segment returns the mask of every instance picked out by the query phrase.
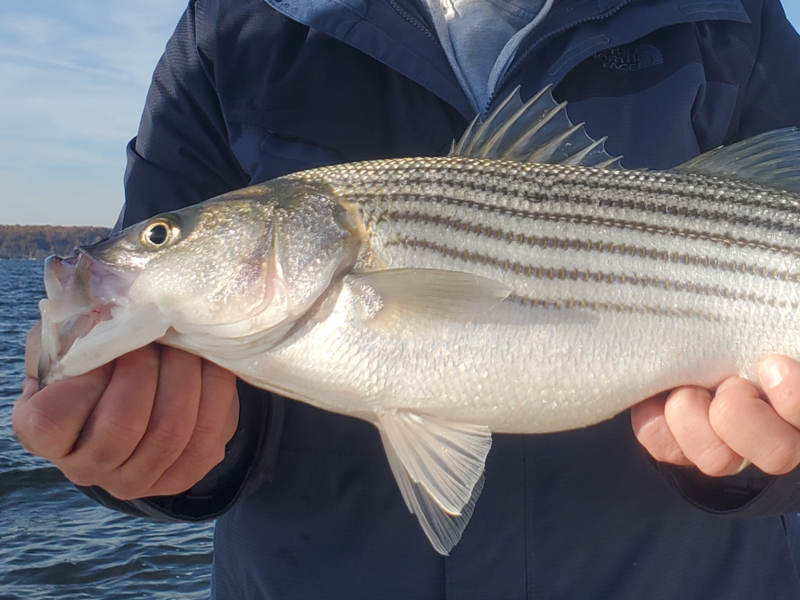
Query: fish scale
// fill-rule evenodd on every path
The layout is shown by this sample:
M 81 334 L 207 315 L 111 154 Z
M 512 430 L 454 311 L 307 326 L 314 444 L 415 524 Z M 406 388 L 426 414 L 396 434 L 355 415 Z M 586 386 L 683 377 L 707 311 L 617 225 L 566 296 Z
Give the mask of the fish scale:
M 792 285 L 800 276 L 797 195 L 695 174 L 635 173 L 472 160 L 465 167 L 463 157 L 365 163 L 312 171 L 310 176 L 331 185 L 337 195 L 356 205 L 373 241 L 364 260 L 391 267 L 450 268 L 464 270 L 507 282 L 516 298 L 527 298 L 547 280 L 547 297 L 555 301 L 594 302 L 598 307 L 617 303 L 620 285 L 641 288 L 637 304 L 627 303 L 629 309 L 686 307 L 709 315 L 729 313 L 729 301 L 796 309 L 800 299 Z M 483 182 L 478 187 L 462 177 L 465 171 Z M 392 181 L 403 182 L 395 186 L 385 184 Z

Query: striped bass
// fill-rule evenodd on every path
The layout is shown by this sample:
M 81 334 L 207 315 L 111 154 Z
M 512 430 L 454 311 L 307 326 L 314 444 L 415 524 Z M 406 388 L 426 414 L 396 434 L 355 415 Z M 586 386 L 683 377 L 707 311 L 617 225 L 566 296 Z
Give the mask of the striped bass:
M 85 372 L 153 340 L 187 350 L 214 361 L 254 385 L 326 409 L 367 420 L 378 427 L 402 495 L 436 550 L 445 555 L 457 543 L 479 496 L 492 433 L 542 433 L 585 427 L 609 418 L 657 392 L 688 384 L 712 388 L 736 373 L 755 381 L 754 368 L 770 352 L 800 357 L 800 136 L 794 129 L 773 132 L 705 154 L 671 171 L 627 171 L 583 132 L 545 90 L 524 104 L 513 95 L 483 122 L 476 121 L 448 157 L 381 160 L 332 166 L 293 174 L 150 219 L 77 251 L 70 259 L 49 258 L 46 266 L 41 379 L 46 383 Z

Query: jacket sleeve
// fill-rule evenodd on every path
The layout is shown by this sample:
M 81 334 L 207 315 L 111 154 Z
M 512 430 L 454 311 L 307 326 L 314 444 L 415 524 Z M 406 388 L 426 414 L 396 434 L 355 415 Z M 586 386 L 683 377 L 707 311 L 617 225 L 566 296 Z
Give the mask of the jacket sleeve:
M 800 92 L 800 37 L 786 17 L 779 0 L 763 0 L 760 16 L 753 15 L 753 20 L 760 19 L 760 43 L 749 78 L 741 93 L 741 99 L 735 120 L 735 130 L 729 142 L 742 140 L 763 132 L 790 126 L 800 127 L 800 104 L 798 100 Z
M 730 477 L 716 478 L 707 477 L 694 468 L 676 466 L 660 463 L 657 467 L 669 485 L 693 505 L 709 513 L 738 517 L 753 517 L 783 515 L 800 512 L 800 467 L 785 475 L 777 477 L 765 475 L 752 466 L 748 467 L 742 474 Z
M 740 92 L 739 111 L 731 127 L 728 144 L 767 131 L 791 126 L 800 127 L 800 49 L 800 37 L 786 18 L 779 0 L 764 0 L 759 14 L 750 14 L 754 22 L 760 21 L 760 42 L 747 85 Z M 670 485 L 695 506 L 712 513 L 743 517 L 778 515 L 800 512 L 800 467 L 785 475 L 777 477 L 765 475 L 752 466 L 736 477 L 708 478 L 695 469 L 661 464 L 656 466 Z
M 214 40 L 217 34 L 213 27 L 204 28 L 207 7 L 204 0 L 190 2 L 154 71 L 137 136 L 127 146 L 127 167 L 125 175 L 125 192 L 126 202 L 123 225 L 127 226 L 159 213 L 191 205 L 249 184 L 249 178 L 240 166 L 231 148 L 220 100 L 214 85 Z
M 127 226 L 159 213 L 194 204 L 222 193 L 249 185 L 249 180 L 232 153 L 218 95 L 213 85 L 213 28 L 204 29 L 206 11 L 215 9 L 203 0 L 192 0 L 182 17 L 155 70 L 137 136 L 127 147 L 128 164 L 125 177 L 125 204 L 122 225 Z M 157 519 L 197 521 L 216 518 L 268 478 L 282 425 L 284 399 L 239 383 L 240 411 L 239 428 L 227 447 L 224 460 L 193 488 L 177 496 L 145 498 L 131 501 L 120 501 L 98 487 L 80 488 L 84 493 L 107 507 L 134 515 Z

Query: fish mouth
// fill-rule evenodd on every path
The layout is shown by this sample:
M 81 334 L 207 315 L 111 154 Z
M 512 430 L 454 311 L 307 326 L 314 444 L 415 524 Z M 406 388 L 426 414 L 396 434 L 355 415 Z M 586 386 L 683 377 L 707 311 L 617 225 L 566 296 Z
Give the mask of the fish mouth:
M 96 259 L 86 248 L 78 247 L 72 256 L 67 258 L 52 256 L 45 261 L 44 280 L 47 298 L 42 300 L 39 306 L 42 318 L 42 349 L 39 362 L 39 385 L 45 385 L 65 376 L 61 367 L 62 362 L 79 340 L 85 339 L 99 324 L 112 320 L 116 312 L 126 301 L 128 292 L 139 271 Z

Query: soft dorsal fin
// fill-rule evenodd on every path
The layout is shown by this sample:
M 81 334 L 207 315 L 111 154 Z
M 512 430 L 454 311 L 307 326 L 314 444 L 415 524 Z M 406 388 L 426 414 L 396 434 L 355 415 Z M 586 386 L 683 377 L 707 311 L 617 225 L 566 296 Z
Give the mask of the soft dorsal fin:
M 479 115 L 474 119 L 458 143 L 454 145 L 449 155 L 476 158 L 489 158 L 516 161 L 602 168 L 619 168 L 620 157 L 611 157 L 604 149 L 605 137 L 595 141 L 585 131 L 583 124 L 574 125 L 566 113 L 566 102 L 558 104 L 551 94 L 551 86 L 547 86 L 524 104 L 521 99 L 519 86 L 506 98 L 482 122 Z
M 709 151 L 694 158 L 673 169 L 679 172 L 729 177 L 787 191 L 800 193 L 800 133 L 796 127 L 789 127 L 760 134 L 734 144 Z

